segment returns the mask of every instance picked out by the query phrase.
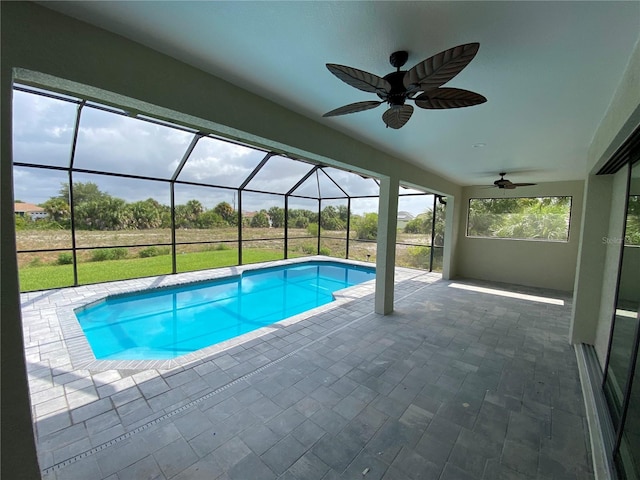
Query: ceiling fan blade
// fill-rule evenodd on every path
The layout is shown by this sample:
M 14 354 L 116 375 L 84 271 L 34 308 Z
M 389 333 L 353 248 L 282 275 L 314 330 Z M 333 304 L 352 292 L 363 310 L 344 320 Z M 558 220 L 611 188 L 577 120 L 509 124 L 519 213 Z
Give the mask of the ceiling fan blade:
M 421 94 L 415 98 L 416 105 L 421 108 L 428 109 L 445 109 L 467 107 L 482 104 L 488 100 L 483 96 L 471 91 L 455 88 L 438 88 Z
M 348 114 L 363 111 L 374 108 L 380 105 L 383 101 L 363 101 L 345 105 L 335 109 L 324 114 L 323 117 L 328 117 Z
M 389 127 L 394 129 L 398 129 L 405 125 L 410 118 L 412 114 L 414 109 L 411 105 L 402 105 L 400 106 L 393 106 L 383 113 L 382 118 L 385 124 Z
M 507 183 L 509 184 L 506 184 L 502 187 L 500 188 L 510 189 L 514 189 L 516 188 L 516 184 L 511 183 Z
M 511 184 L 517 187 L 528 186 L 533 186 L 538 184 L 532 183 L 513 183 Z
M 387 80 L 374 74 L 350 67 L 336 64 L 326 64 L 329 71 L 341 80 L 350 85 L 358 89 L 368 92 L 375 93 L 387 94 L 391 91 L 391 86 Z
M 409 91 L 414 91 L 418 89 L 426 91 L 439 87 L 453 78 L 469 64 L 476 54 L 479 48 L 479 43 L 470 43 L 454 47 L 439 53 L 419 63 L 406 72 L 403 81 L 405 88 Z

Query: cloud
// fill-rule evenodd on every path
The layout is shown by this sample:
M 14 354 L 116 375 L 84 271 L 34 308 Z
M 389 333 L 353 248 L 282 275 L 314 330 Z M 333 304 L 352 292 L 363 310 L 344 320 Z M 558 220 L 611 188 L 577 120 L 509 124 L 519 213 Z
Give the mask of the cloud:
M 364 178 L 357 174 L 331 167 L 327 167 L 322 170 L 337 183 L 349 195 L 354 196 L 379 195 L 379 187 L 372 178 Z
M 66 172 L 22 167 L 14 167 L 13 171 L 14 185 L 14 198 L 21 200 L 28 203 L 39 204 L 44 202 L 48 199 L 59 195 L 59 191 L 62 183 L 68 182 L 68 176 Z
M 128 174 L 167 180 L 171 178 L 194 137 L 193 133 L 86 105 L 82 108 L 73 167 L 101 172 Z M 14 161 L 43 165 L 69 167 L 78 104 L 22 91 L 14 91 Z M 210 137 L 200 138 L 177 180 L 237 188 L 247 179 L 267 154 L 263 151 Z M 170 202 L 170 184 L 165 181 L 144 180 L 74 172 L 74 182 L 94 182 L 104 192 L 130 202 L 152 198 L 167 206 Z M 297 189 L 293 194 L 316 197 L 319 183 L 321 197 L 338 197 L 343 195 L 332 179 L 349 195 L 378 195 L 380 189 L 373 179 L 332 167 L 324 167 Z M 272 156 L 248 184 L 247 189 L 269 192 L 286 193 L 310 171 L 312 165 L 280 156 Z M 15 183 L 15 197 L 28 202 L 41 203 L 58 194 L 62 183 L 68 182 L 68 174 L 63 171 L 16 167 L 14 171 Z M 232 189 L 201 187 L 175 183 L 176 205 L 196 198 L 208 209 L 223 201 L 238 206 L 237 192 Z M 245 211 L 268 209 L 272 206 L 284 207 L 284 196 L 243 192 L 242 207 Z M 432 197 L 405 197 L 400 199 L 400 209 L 416 215 L 432 206 Z M 352 212 L 361 214 L 378 210 L 378 198 L 351 199 Z M 289 208 L 317 209 L 317 202 L 291 198 Z M 323 205 L 346 205 L 346 199 L 333 202 L 324 201 Z
M 177 180 L 195 182 L 234 187 L 239 187 L 257 166 L 267 153 L 262 151 L 208 137 L 204 137 L 199 140 Z
M 286 193 L 314 167 L 312 165 L 287 158 L 279 156 L 272 156 L 267 162 L 248 184 L 246 188 L 260 191 L 280 193 Z
M 184 154 L 195 134 L 94 108 L 86 107 L 82 111 L 79 128 L 74 167 L 107 172 L 121 173 L 167 179 L 171 178 L 176 166 Z
M 433 195 L 423 195 L 419 196 L 404 196 L 399 197 L 398 206 L 398 211 L 406 211 L 410 213 L 415 216 L 433 208 Z
M 32 163 L 59 166 L 68 166 L 70 162 L 71 149 L 77 106 L 71 103 L 14 90 L 13 103 L 13 154 L 15 162 Z

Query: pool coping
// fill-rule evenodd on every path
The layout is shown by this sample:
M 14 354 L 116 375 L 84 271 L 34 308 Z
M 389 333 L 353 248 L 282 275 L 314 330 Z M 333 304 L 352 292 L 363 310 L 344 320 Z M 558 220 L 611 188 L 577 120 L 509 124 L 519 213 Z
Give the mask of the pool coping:
M 60 328 L 73 368 L 96 371 L 117 370 L 168 370 L 189 365 L 200 360 L 267 335 L 287 326 L 295 324 L 314 315 L 339 307 L 352 299 L 352 294 L 357 292 L 362 294 L 373 293 L 375 286 L 375 279 L 334 292 L 334 301 L 233 338 L 172 359 L 152 360 L 101 360 L 96 358 L 75 314 L 75 310 L 100 301 L 109 296 L 134 293 L 238 276 L 248 271 L 315 261 L 341 263 L 371 268 L 376 266 L 368 262 L 340 259 L 323 256 L 312 256 L 237 266 L 135 279 L 88 285 L 73 288 L 84 290 L 81 299 L 55 306 L 55 312 Z M 30 294 L 23 294 L 24 299 Z

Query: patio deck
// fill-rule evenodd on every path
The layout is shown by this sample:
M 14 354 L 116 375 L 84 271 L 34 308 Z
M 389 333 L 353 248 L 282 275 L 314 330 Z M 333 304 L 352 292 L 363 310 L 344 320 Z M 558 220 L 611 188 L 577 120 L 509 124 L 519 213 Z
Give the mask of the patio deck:
M 97 362 L 74 352 L 73 339 L 67 340 L 57 312 L 103 292 L 143 287 L 150 279 L 23 294 L 23 318 L 33 414 L 40 465 L 45 479 L 203 479 L 282 480 L 343 479 L 565 479 L 580 480 L 593 478 L 587 426 L 575 355 L 567 340 L 571 299 L 562 293 L 504 285 L 442 281 L 438 275 L 398 267 L 396 274 L 395 313 L 387 316 L 373 314 L 373 286 L 371 282 L 344 291 L 338 301 L 233 343 L 208 349 L 183 360 L 153 368 Z M 562 300 L 544 304 L 531 295 Z M 529 294 L 504 296 L 491 289 Z M 183 278 L 205 275 L 198 271 Z

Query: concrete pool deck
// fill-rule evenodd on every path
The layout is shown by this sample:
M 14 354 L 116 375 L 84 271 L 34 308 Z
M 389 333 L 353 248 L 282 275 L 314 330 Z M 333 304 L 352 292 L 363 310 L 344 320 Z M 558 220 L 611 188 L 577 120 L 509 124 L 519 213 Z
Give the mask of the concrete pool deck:
M 443 281 L 438 274 L 396 268 L 395 313 L 385 316 L 373 314 L 373 281 L 341 291 L 337 301 L 223 345 L 201 350 L 171 364 L 144 364 L 101 362 L 81 354 L 76 344 L 81 341 L 62 323 L 70 306 L 92 301 L 96 296 L 226 275 L 234 268 L 23 294 L 23 321 L 34 424 L 41 469 L 45 479 L 287 479 L 500 479 L 593 479 L 586 420 L 574 352 L 567 340 L 571 300 L 557 292 L 485 284 Z M 544 303 L 550 296 L 562 303 Z

